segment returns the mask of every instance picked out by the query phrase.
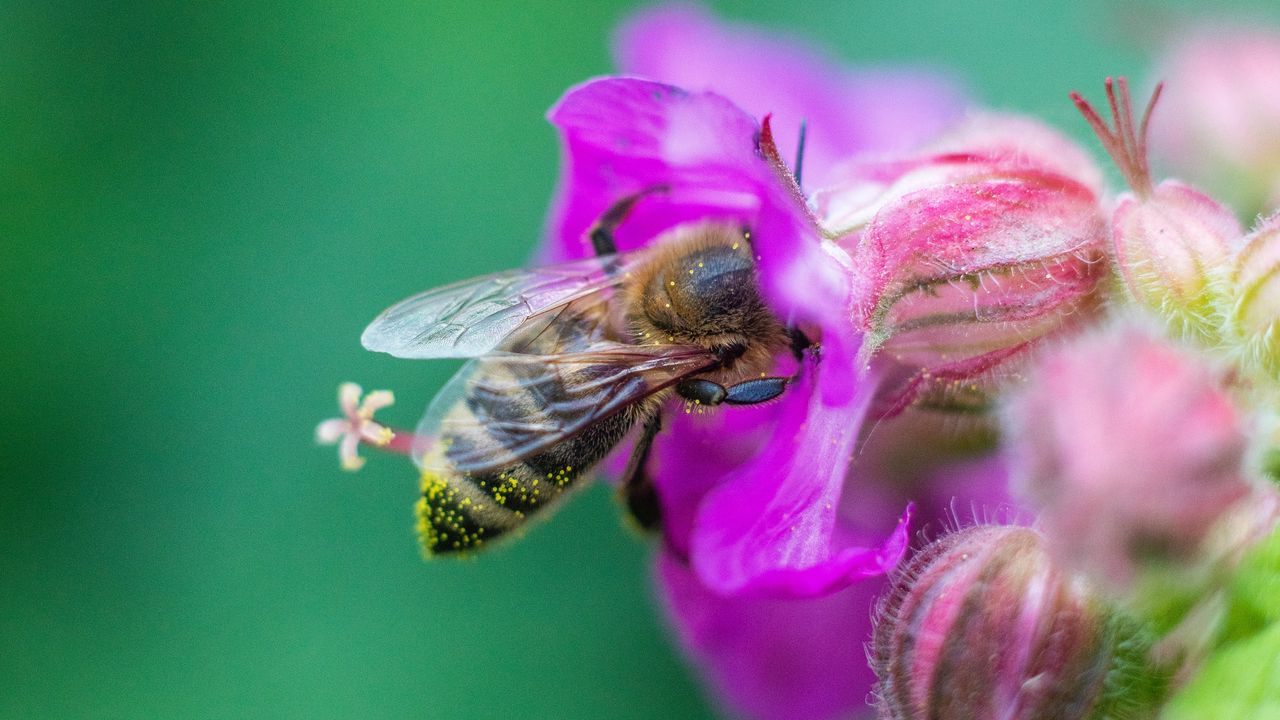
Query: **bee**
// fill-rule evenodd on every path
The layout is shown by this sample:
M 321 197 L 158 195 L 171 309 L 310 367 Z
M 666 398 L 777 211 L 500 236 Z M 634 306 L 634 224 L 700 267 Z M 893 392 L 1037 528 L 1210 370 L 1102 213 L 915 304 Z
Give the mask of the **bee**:
M 362 343 L 368 349 L 406 358 L 472 357 L 434 399 L 418 427 L 412 455 L 422 471 L 422 494 L 416 506 L 417 527 L 425 553 L 432 555 L 474 550 L 522 527 L 530 517 L 555 505 L 638 426 L 639 432 L 620 485 L 629 512 L 644 529 L 660 525 L 660 503 L 644 468 L 667 401 L 675 396 L 697 406 L 757 404 L 779 397 L 793 378 L 769 375 L 779 354 L 789 349 L 799 358 L 809 343 L 803 334 L 780 323 L 759 294 L 750 231 L 728 223 L 707 222 L 676 227 L 640 251 L 618 254 L 612 234 L 634 204 L 653 188 L 618 200 L 588 233 L 597 256 L 586 260 L 527 270 L 501 272 L 426 291 L 388 308 L 363 332 Z

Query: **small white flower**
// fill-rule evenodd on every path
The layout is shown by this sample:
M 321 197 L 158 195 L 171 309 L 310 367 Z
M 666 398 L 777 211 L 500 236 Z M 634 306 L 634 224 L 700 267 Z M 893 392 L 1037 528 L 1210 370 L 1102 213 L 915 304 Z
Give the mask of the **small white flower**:
M 338 392 L 339 405 L 344 417 L 329 419 L 318 424 L 316 428 L 316 439 L 319 444 L 339 444 L 339 455 L 342 467 L 349 471 L 360 470 L 366 459 L 358 455 L 357 450 L 361 441 L 380 447 L 388 445 L 395 436 L 391 430 L 373 421 L 373 416 L 377 411 L 394 403 L 394 393 L 385 390 L 371 391 L 361 403 L 362 388 L 357 384 L 348 382 L 341 385 Z

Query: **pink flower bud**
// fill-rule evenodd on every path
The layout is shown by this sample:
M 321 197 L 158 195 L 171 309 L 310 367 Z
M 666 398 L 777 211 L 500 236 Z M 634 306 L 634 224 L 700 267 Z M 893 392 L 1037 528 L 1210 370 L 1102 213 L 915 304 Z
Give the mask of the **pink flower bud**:
M 1133 325 L 1120 325 L 1086 335 L 1045 355 L 1032 371 L 1028 387 L 1011 402 L 1004 420 L 1011 450 L 1013 490 L 1041 510 L 1040 520 L 1056 559 L 1125 591 L 1141 567 L 1185 561 L 1194 555 L 1214 525 L 1233 505 L 1252 492 L 1243 470 L 1246 442 L 1242 420 L 1215 373 L 1196 357 Z
M 842 227 L 838 242 L 848 251 L 859 274 L 854 297 L 854 320 L 868 337 L 864 353 L 877 353 L 914 373 L 904 384 L 903 398 L 925 393 L 983 395 L 975 382 L 1045 337 L 1089 314 L 1099 279 L 1105 276 L 1105 227 L 1095 186 L 1097 174 L 1082 152 L 1069 153 L 1070 142 L 1033 121 L 988 116 L 938 143 L 941 153 L 900 161 L 850 166 L 845 184 L 818 195 L 817 210 L 827 227 Z
M 1118 79 L 1119 95 L 1109 77 L 1106 88 L 1116 128 L 1109 128 L 1089 104 L 1075 92 L 1071 95 L 1134 191 L 1121 196 L 1112 218 L 1112 249 L 1117 268 L 1131 297 L 1140 305 L 1156 313 L 1181 335 L 1216 340 L 1221 324 L 1216 312 L 1232 249 L 1243 231 L 1231 210 L 1196 189 L 1175 180 L 1167 180 L 1153 187 L 1147 156 L 1146 137 L 1151 113 L 1163 89 L 1157 85 L 1140 125 L 1135 126 L 1126 79 Z
M 1280 207 L 1280 94 L 1280 32 L 1273 28 L 1218 25 L 1189 30 L 1171 44 L 1157 72 L 1169 82 L 1164 115 L 1152 128 L 1153 148 L 1158 158 L 1178 173 L 1205 184 L 1237 206 L 1245 217 Z
M 1128 717 L 1150 717 L 1164 684 L 1164 674 L 1148 669 L 1144 646 L 1132 625 L 1121 620 L 1083 584 L 1054 567 L 1036 530 L 1013 526 L 977 526 L 950 533 L 923 549 L 908 563 L 880 608 L 872 649 L 872 664 L 878 678 L 877 703 L 880 717 L 889 720 L 914 720 L 918 718 L 964 718 L 972 720 L 1071 720 L 1111 716 L 1120 691 L 1126 695 Z
M 1280 376 L 1280 215 L 1275 215 L 1262 223 L 1246 238 L 1243 250 L 1236 256 L 1229 301 L 1230 346 L 1236 349 L 1239 358 L 1246 367 L 1260 369 L 1273 377 Z
M 1143 199 L 1129 193 L 1121 197 L 1113 217 L 1114 257 L 1127 287 L 1138 302 L 1179 323 L 1184 334 L 1212 334 L 1218 325 L 1214 308 L 1222 277 L 1227 270 L 1232 245 L 1244 233 L 1234 215 L 1226 208 L 1202 193 L 1175 180 L 1166 180 Z

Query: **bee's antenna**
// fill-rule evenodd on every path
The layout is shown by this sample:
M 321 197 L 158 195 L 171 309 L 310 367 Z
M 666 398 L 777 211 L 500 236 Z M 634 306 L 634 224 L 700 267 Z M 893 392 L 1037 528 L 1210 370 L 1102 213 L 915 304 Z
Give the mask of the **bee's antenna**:
M 796 159 L 794 165 L 794 176 L 797 187 L 802 187 L 801 181 L 803 165 L 803 161 L 807 132 L 807 119 L 802 119 L 799 126 L 799 130 Z

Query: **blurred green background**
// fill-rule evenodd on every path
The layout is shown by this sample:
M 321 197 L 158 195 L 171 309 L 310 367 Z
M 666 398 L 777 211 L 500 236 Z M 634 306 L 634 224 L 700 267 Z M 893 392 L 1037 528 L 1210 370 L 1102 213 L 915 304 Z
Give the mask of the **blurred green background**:
M 384 419 L 409 426 L 456 364 L 399 361 L 360 349 L 359 331 L 384 305 L 428 286 L 522 264 L 537 241 L 556 172 L 557 146 L 542 114 L 568 85 L 610 71 L 608 34 L 633 3 L 313 3 L 3 3 L 0 7 L 0 283 L 0 413 L 0 718 L 699 718 L 713 712 L 670 642 L 648 583 L 649 548 L 623 528 L 608 492 L 596 487 L 517 545 L 470 562 L 422 562 L 412 533 L 415 474 L 400 460 L 375 456 L 359 475 L 340 472 L 333 449 L 313 446 L 313 425 L 335 413 L 334 388 L 344 379 L 396 390 L 400 401 Z M 1015 2 L 713 2 L 720 14 L 805 36 L 848 61 L 914 61 L 952 67 L 989 103 L 1035 113 L 1087 139 L 1065 95 L 1072 87 L 1098 92 L 1107 73 L 1143 75 L 1156 37 L 1177 11 L 1167 6 Z M 1260 1 L 1246 10 L 1280 20 Z

